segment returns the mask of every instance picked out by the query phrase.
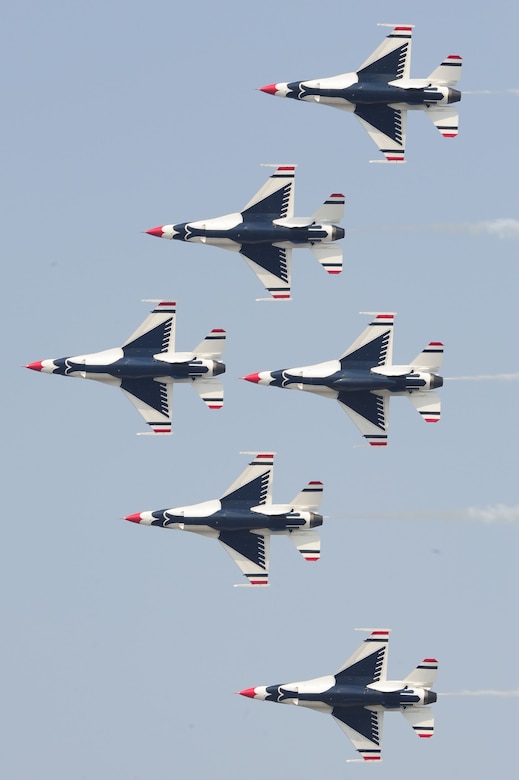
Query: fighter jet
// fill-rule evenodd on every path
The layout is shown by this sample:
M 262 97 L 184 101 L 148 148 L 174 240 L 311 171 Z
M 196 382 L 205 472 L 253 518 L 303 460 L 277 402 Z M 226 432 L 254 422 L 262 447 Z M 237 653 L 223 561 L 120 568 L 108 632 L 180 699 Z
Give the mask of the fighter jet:
M 423 110 L 444 137 L 451 138 L 458 134 L 458 113 L 449 106 L 461 100 L 461 92 L 454 88 L 461 75 L 462 57 L 450 54 L 428 77 L 421 79 L 410 79 L 412 25 L 397 25 L 367 60 L 354 72 L 314 80 L 272 84 L 259 88 L 263 92 L 274 95 L 323 104 L 354 113 L 384 156 L 386 162 L 403 162 L 405 154 L 407 110 Z
M 387 681 L 387 655 L 389 630 L 373 630 L 360 647 L 335 674 L 299 682 L 251 688 L 238 692 L 245 697 L 301 706 L 331 715 L 350 740 L 364 761 L 381 761 L 381 753 L 383 718 L 386 710 L 400 712 L 420 738 L 431 738 L 434 732 L 434 717 L 429 705 L 437 701 L 437 694 L 431 690 L 436 678 L 438 666 L 436 659 L 426 658 L 401 681 Z
M 27 368 L 45 373 L 85 378 L 121 388 L 125 395 L 135 406 L 151 429 L 148 433 L 170 434 L 172 423 L 172 395 L 174 383 L 189 382 L 210 409 L 220 409 L 223 405 L 223 387 L 220 381 L 211 378 L 223 373 L 226 365 L 221 361 L 226 335 L 224 329 L 213 329 L 203 341 L 191 352 L 175 352 L 176 302 L 156 301 L 156 307 L 123 345 L 96 353 L 39 361 L 28 364 Z
M 332 223 L 342 221 L 345 199 L 343 194 L 332 194 L 311 217 L 294 218 L 294 165 L 280 165 L 256 194 L 241 211 L 212 219 L 156 227 L 146 231 L 150 235 L 167 239 L 215 245 L 228 250 L 239 252 L 273 298 L 267 300 L 289 300 L 291 296 L 291 257 L 293 248 L 309 247 L 328 274 L 339 274 L 342 270 L 342 250 L 332 243 L 344 237 L 345 230 Z
M 438 422 L 440 418 L 440 398 L 433 390 L 443 385 L 443 378 L 437 374 L 443 358 L 443 343 L 431 342 L 407 365 L 393 365 L 392 360 L 394 313 L 378 314 L 352 345 L 337 359 L 314 365 L 255 373 L 242 377 L 247 381 L 259 384 L 311 392 L 325 397 L 337 399 L 371 446 L 387 446 L 389 403 L 390 396 L 406 396 L 426 422 Z
M 197 504 L 156 511 L 147 511 L 130 515 L 123 519 L 136 523 L 197 533 L 208 537 L 218 539 L 251 586 L 268 586 L 270 536 L 282 534 L 287 536 L 307 561 L 317 561 L 320 556 L 320 538 L 315 528 L 322 525 L 323 517 L 317 513 L 322 499 L 323 485 L 318 481 L 311 481 L 289 504 L 272 504 L 272 487 L 274 454 L 259 453 L 219 499 L 214 499 Z

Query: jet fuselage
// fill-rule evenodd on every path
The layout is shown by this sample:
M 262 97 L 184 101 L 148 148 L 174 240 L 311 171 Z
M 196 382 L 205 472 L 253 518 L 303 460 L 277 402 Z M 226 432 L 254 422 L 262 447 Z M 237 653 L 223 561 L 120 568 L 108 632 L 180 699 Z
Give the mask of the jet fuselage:
M 359 104 L 370 105 L 404 105 L 409 108 L 421 108 L 433 105 L 444 105 L 461 101 L 461 91 L 449 87 L 428 85 L 424 86 L 408 86 L 404 88 L 389 83 L 382 78 L 356 80 L 356 74 L 344 74 L 343 77 L 282 84 L 276 85 L 278 95 L 298 100 L 306 100 L 326 103 L 328 101 L 335 103 L 339 100 L 355 105 Z M 344 86 L 340 84 L 342 79 Z
M 306 704 L 310 707 L 314 704 L 324 704 L 334 709 L 339 708 L 380 707 L 386 709 L 397 709 L 414 705 L 423 706 L 437 701 L 437 694 L 433 691 L 420 688 L 416 689 L 403 686 L 400 690 L 386 691 L 377 690 L 368 686 L 364 687 L 351 685 L 336 684 L 321 692 L 309 690 L 305 691 L 305 687 L 312 688 L 316 680 L 260 688 L 255 689 L 255 697 L 279 703 L 291 703 Z
M 194 530 L 208 528 L 218 531 L 235 531 L 268 530 L 274 532 L 280 532 L 305 528 L 313 528 L 323 525 L 323 516 L 317 513 L 305 511 L 297 512 L 293 511 L 270 515 L 262 512 L 256 512 L 248 508 L 218 508 L 210 514 L 205 515 L 201 513 L 197 516 L 183 514 L 184 508 L 161 510 L 148 513 L 141 513 L 142 523 L 166 528 L 170 527 L 174 528 L 180 524 L 183 530 Z M 220 502 L 216 502 L 213 506 L 217 507 Z M 186 509 L 194 510 L 194 506 Z
M 69 357 L 42 361 L 42 372 L 94 379 L 109 376 L 119 379 L 125 378 L 132 379 L 147 379 L 157 377 L 170 377 L 175 380 L 189 379 L 204 376 L 210 377 L 225 373 L 225 364 L 219 361 L 211 360 L 187 360 L 183 362 L 171 363 L 164 360 L 156 359 L 148 353 L 141 355 L 124 355 L 108 363 L 95 361 L 96 355 L 89 356 L 93 360 L 84 360 L 85 356 Z
M 180 223 L 171 226 L 171 237 L 176 240 L 215 244 L 226 242 L 231 242 L 238 245 L 251 244 L 280 244 L 311 245 L 315 243 L 335 241 L 344 238 L 345 232 L 343 228 L 338 226 L 329 224 L 325 225 L 313 224 L 298 227 L 275 224 L 273 215 L 265 215 L 259 218 L 242 221 L 242 214 L 237 214 L 205 221 Z M 230 223 L 234 217 L 237 224 L 230 227 L 223 226 Z
M 326 387 L 339 392 L 374 391 L 386 390 L 390 392 L 402 392 L 406 390 L 434 389 L 443 386 L 443 380 L 440 376 L 426 372 L 415 372 L 399 376 L 387 376 L 371 372 L 369 368 L 359 369 L 339 369 L 321 377 L 317 370 L 314 374 L 312 369 L 318 369 L 320 365 L 304 367 L 300 369 L 287 369 L 270 372 L 261 372 L 259 382 L 283 388 L 300 388 L 303 384 L 305 389 L 312 390 L 312 388 Z

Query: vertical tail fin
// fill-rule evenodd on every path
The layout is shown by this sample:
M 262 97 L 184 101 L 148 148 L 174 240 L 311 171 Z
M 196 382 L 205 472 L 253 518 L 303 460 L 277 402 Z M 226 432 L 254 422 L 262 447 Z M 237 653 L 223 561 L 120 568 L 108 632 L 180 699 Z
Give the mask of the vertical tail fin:
M 461 77 L 462 63 L 462 58 L 458 55 L 450 55 L 443 60 L 443 61 L 427 78 L 427 80 L 433 83 L 448 86 L 455 85 Z

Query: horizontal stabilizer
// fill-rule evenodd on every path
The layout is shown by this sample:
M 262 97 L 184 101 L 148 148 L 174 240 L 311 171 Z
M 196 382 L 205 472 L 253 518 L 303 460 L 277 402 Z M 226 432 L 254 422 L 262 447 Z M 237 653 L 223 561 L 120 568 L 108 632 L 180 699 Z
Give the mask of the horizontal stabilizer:
M 341 247 L 334 243 L 317 243 L 310 247 L 310 248 L 316 258 L 328 273 L 334 275 L 341 273 L 343 265 L 343 255 Z
M 431 708 L 427 706 L 426 707 L 410 708 L 401 710 L 403 716 L 420 738 L 429 738 L 433 736 L 434 732 L 434 716 Z
M 462 57 L 458 55 L 450 55 L 429 75 L 428 80 L 430 83 L 448 86 L 456 85 L 461 76 L 462 66 Z
M 443 137 L 450 138 L 458 136 L 459 120 L 459 116 L 457 112 L 449 108 L 434 107 L 425 110 L 425 113 L 442 135 Z
M 412 392 L 408 393 L 408 398 L 415 408 L 426 422 L 432 423 L 440 421 L 441 411 L 441 403 L 439 395 L 435 391 L 418 392 Z
M 213 329 L 203 341 L 193 350 L 193 354 L 198 357 L 217 359 L 221 357 L 225 348 L 226 336 L 225 330 L 221 329 Z
M 431 372 L 437 372 L 441 367 L 443 361 L 444 345 L 440 342 L 430 342 L 424 350 L 415 357 L 411 364 L 414 370 L 421 370 Z
M 288 538 L 307 561 L 317 561 L 320 557 L 320 538 L 318 532 L 314 530 L 310 530 L 306 531 L 294 531 L 289 534 Z
M 308 511 L 318 511 L 323 497 L 323 483 L 319 481 L 310 481 L 303 490 L 298 493 L 291 503 L 291 505 L 295 511 L 307 510 Z
M 203 379 L 197 378 L 192 382 L 192 386 L 209 409 L 220 409 L 223 407 L 224 399 L 224 391 L 222 383 L 214 379 Z
M 324 203 L 317 210 L 313 215 L 312 219 L 316 224 L 331 223 L 337 223 L 341 222 L 344 216 L 345 198 L 343 194 L 335 193 L 330 195 Z
M 405 683 L 413 687 L 418 687 L 431 688 L 434 684 L 436 680 L 438 668 L 438 661 L 433 658 L 424 659 L 412 672 L 410 672 L 404 680 Z

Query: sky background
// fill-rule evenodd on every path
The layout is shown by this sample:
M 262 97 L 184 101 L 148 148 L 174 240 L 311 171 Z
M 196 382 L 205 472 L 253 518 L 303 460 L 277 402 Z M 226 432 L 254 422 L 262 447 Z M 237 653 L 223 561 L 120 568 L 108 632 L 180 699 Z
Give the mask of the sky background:
M 364 637 L 354 627 L 391 627 L 389 676 L 403 677 L 425 656 L 440 659 L 436 691 L 517 691 L 517 536 L 517 317 L 519 222 L 517 179 L 518 78 L 517 55 L 518 3 L 404 2 L 264 2 L 254 6 L 236 2 L 21 2 L 4 7 L 1 55 L 3 78 L 3 404 L 4 531 L 0 565 L 3 637 L 0 775 L 15 780 L 215 778 L 343 778 L 367 771 L 344 763 L 358 754 L 329 717 L 233 696 L 242 688 L 314 677 L 336 671 Z M 411 76 L 424 78 L 451 52 L 464 56 L 461 90 L 487 92 L 462 96 L 459 138 L 445 141 L 421 112 L 409 114 L 406 165 L 369 165 L 379 154 L 353 115 L 275 98 L 254 91 L 267 83 L 323 77 L 356 69 L 387 34 L 376 22 L 415 23 Z M 445 342 L 444 377 L 516 375 L 511 379 L 444 381 L 441 423 L 427 427 L 405 399 L 392 400 L 388 449 L 365 448 L 357 430 L 335 402 L 238 381 L 252 372 L 337 358 L 368 323 L 363 311 L 396 311 L 394 361 L 407 362 L 432 339 Z M 136 437 L 145 425 L 121 392 L 89 382 L 39 375 L 21 368 L 28 362 L 120 346 L 150 311 L 143 297 L 177 300 L 177 350 L 190 350 L 213 327 L 227 328 L 225 407 L 210 413 L 188 386 L 175 389 L 174 437 Z M 292 303 L 257 303 L 262 287 L 239 256 L 216 248 L 159 241 L 140 232 L 157 225 L 217 216 L 241 209 L 271 172 L 260 163 L 296 163 L 295 215 L 310 215 L 332 191 L 346 193 L 344 273 L 330 278 L 307 249 L 294 252 Z M 240 451 L 276 451 L 273 501 L 286 503 L 312 478 L 325 482 L 321 562 L 309 566 L 283 537 L 272 539 L 270 589 L 233 589 L 241 574 L 216 542 L 120 521 L 127 514 L 219 497 L 249 461 Z M 474 780 L 503 775 L 514 767 L 513 727 L 518 715 L 518 697 L 440 697 L 435 707 L 436 733 L 433 741 L 418 740 L 397 713 L 385 717 L 382 764 L 375 769 L 382 780 L 461 774 Z

